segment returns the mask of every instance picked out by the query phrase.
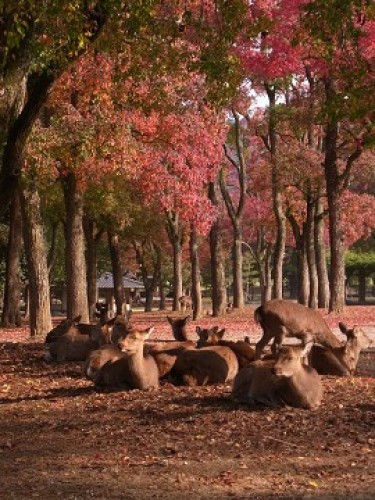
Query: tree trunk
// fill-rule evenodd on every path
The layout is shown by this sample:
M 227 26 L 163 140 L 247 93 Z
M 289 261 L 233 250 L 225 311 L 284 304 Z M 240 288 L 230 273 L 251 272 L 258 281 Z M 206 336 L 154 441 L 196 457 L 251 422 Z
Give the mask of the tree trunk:
M 366 303 L 366 274 L 364 270 L 360 270 L 359 273 L 358 277 L 359 281 L 358 293 L 359 297 L 359 305 L 365 305 Z
M 222 235 L 220 222 L 220 218 L 218 218 L 211 227 L 209 238 L 210 244 L 211 286 L 212 306 L 213 316 L 216 317 L 225 315 L 227 304 L 227 298 L 225 274 L 225 270 L 223 248 Z M 219 204 L 217 191 L 218 187 L 215 182 L 211 182 L 209 186 L 209 197 L 214 206 L 218 207 Z
M 191 294 L 192 296 L 193 320 L 200 319 L 202 312 L 202 306 L 201 283 L 201 278 L 199 258 L 198 249 L 198 240 L 196 232 L 193 227 L 190 234 L 190 243 L 189 247 L 190 251 L 191 268 L 192 288 Z
M 159 281 L 159 294 L 160 298 L 159 305 L 159 310 L 162 311 L 166 310 L 166 296 L 164 282 L 163 277 L 161 277 Z
M 244 308 L 243 276 L 243 263 L 242 240 L 242 234 L 241 229 L 239 224 L 236 224 L 234 228 L 233 242 L 232 249 L 232 257 L 233 279 L 233 306 L 236 308 Z
M 0 208 L 0 212 L 4 211 L 12 200 L 14 193 L 17 188 L 23 164 L 25 146 L 33 124 L 47 96 L 48 91 L 54 80 L 54 77 L 46 72 L 43 72 L 33 79 L 33 85 L 28 95 L 28 98 L 21 111 L 13 123 L 9 125 L 8 133 L 6 135 L 5 142 L 6 142 L 3 154 L 0 177 L 0 197 L 1 201 Z M 26 82 L 22 80 L 20 84 L 22 90 Z M 24 79 L 24 75 L 20 78 Z
M 325 153 L 324 166 L 327 191 L 329 222 L 329 229 L 330 251 L 331 258 L 329 279 L 330 283 L 330 298 L 329 311 L 338 313 L 343 312 L 345 301 L 345 269 L 344 260 L 345 254 L 343 229 L 342 227 L 341 198 L 339 190 L 339 174 L 337 166 L 337 151 L 338 129 L 338 122 L 331 120 L 326 127 L 325 140 Z
M 309 278 L 309 274 L 307 258 L 305 247 L 305 244 L 303 244 L 301 250 L 297 252 L 298 278 L 298 302 L 302 304 L 307 306 L 309 301 L 310 287 Z
M 98 298 L 97 275 L 97 246 L 103 231 L 95 232 L 95 223 L 88 217 L 84 216 L 83 225 L 86 243 L 86 255 L 87 277 L 88 304 L 90 321 L 96 320 L 96 305 Z
M 114 296 L 116 308 L 116 314 L 121 315 L 125 314 L 125 300 L 123 284 L 123 276 L 124 274 L 122 265 L 121 254 L 119 239 L 118 235 L 108 231 L 108 242 L 109 248 L 112 267 L 112 271 L 114 292 Z
M 20 256 L 22 244 L 22 218 L 20 197 L 19 190 L 15 190 L 13 199 L 10 208 L 10 222 L 7 249 L 6 272 L 5 277 L 2 322 L 3 326 L 20 326 L 22 323 L 20 308 L 20 294 L 21 290 L 20 275 Z
M 47 334 L 52 328 L 50 305 L 50 288 L 46 249 L 43 226 L 40 213 L 40 200 L 38 191 L 33 183 L 29 182 L 27 186 L 23 190 L 21 199 L 22 201 L 23 225 L 24 243 L 27 264 L 29 283 L 30 311 L 30 335 L 33 337 Z
M 309 282 L 310 286 L 309 295 L 309 302 L 308 304 L 310 308 L 316 308 L 318 304 L 318 279 L 316 265 L 315 253 L 314 230 L 315 204 L 311 190 L 311 187 L 308 187 L 307 202 L 306 231 L 306 250 L 309 275 Z
M 316 202 L 316 208 L 315 212 L 316 214 L 314 224 L 314 231 L 315 249 L 317 273 L 318 277 L 318 308 L 327 308 L 329 304 L 329 287 L 327 265 L 324 238 L 324 219 L 322 215 L 322 204 L 320 192 Z
M 179 300 L 183 294 L 182 263 L 182 237 L 180 228 L 178 215 L 174 213 L 168 212 L 166 216 L 167 223 L 166 228 L 169 239 L 172 245 L 173 253 L 173 311 L 179 311 L 181 307 Z
M 85 254 L 85 247 L 83 227 L 83 195 L 77 184 L 76 179 L 74 174 L 70 172 L 62 180 L 63 185 L 66 214 L 66 249 L 65 254 L 66 266 L 67 306 L 67 317 L 72 319 L 80 314 L 82 322 L 89 322 L 89 315 L 87 295 L 86 269 Z
M 272 184 L 273 206 L 276 221 L 277 231 L 276 240 L 274 250 L 274 254 L 273 275 L 274 279 L 273 294 L 275 298 L 281 299 L 283 296 L 283 265 L 285 253 L 286 237 L 286 219 L 283 208 L 282 197 L 279 175 L 279 170 L 277 158 L 277 145 L 276 122 L 276 92 L 273 86 L 266 84 L 265 86 L 269 101 L 269 149 L 271 158 L 272 170 Z

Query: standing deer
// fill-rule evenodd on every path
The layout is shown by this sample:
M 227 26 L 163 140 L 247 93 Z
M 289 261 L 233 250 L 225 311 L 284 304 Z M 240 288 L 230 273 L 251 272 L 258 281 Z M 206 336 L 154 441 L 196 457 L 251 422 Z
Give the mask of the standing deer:
M 283 343 L 285 337 L 296 337 L 302 340 L 304 346 L 311 340 L 330 348 L 340 347 L 341 343 L 337 337 L 332 333 L 324 319 L 318 311 L 309 308 L 301 304 L 279 299 L 274 299 L 257 308 L 254 313 L 254 318 L 256 323 L 260 324 L 263 330 L 263 335 L 256 345 L 256 351 L 255 358 L 259 360 L 264 349 L 271 339 L 274 339 L 272 347 L 273 354 L 277 353 Z
M 308 358 L 309 364 L 318 371 L 319 374 L 328 375 L 347 376 L 355 374 L 361 350 L 368 348 L 371 342 L 362 329 L 357 326 L 350 329 L 343 323 L 339 322 L 340 329 L 347 337 L 346 342 L 340 346 L 331 349 L 318 345 L 314 345 L 311 349 Z
M 241 370 L 234 381 L 232 394 L 235 398 L 252 406 L 260 405 L 270 407 L 290 406 L 299 408 L 314 409 L 320 406 L 323 393 L 322 383 L 316 370 L 309 366 L 302 364 L 302 359 L 306 356 L 311 344 L 309 343 L 306 347 L 296 346 L 284 346 L 280 348 L 275 362 L 256 361 L 250 366 Z
M 192 310 L 192 299 L 190 296 L 186 295 L 182 295 L 179 299 L 179 302 L 181 306 L 181 310 L 183 311 L 187 311 Z

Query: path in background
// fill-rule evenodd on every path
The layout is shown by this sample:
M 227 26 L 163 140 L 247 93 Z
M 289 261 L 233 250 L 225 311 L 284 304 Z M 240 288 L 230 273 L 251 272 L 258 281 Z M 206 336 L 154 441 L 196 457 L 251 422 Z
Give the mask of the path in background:
M 223 318 L 214 318 L 210 316 L 206 316 L 196 321 L 191 321 L 188 325 L 188 331 L 189 335 L 193 340 L 197 337 L 195 331 L 198 325 L 202 327 L 218 326 L 226 328 L 225 338 L 234 340 L 242 339 L 246 336 L 250 336 L 251 343 L 255 343 L 261 337 L 261 330 L 260 326 L 255 324 L 253 317 L 254 310 L 256 306 L 252 305 L 248 305 L 241 311 L 235 311 Z M 344 313 L 340 315 L 332 314 L 328 316 L 327 311 L 321 311 L 328 324 L 333 331 L 341 340 L 345 337 L 339 332 L 338 325 L 339 321 L 345 322 L 348 326 L 361 325 L 365 331 L 370 337 L 374 343 L 373 348 L 375 348 L 375 306 L 347 306 Z M 185 312 L 175 313 L 170 310 L 165 311 L 154 311 L 150 313 L 146 313 L 142 311 L 135 311 L 132 317 L 132 322 L 142 327 L 152 326 L 156 327 L 152 338 L 163 340 L 172 339 L 171 328 L 167 320 L 167 315 L 174 317 L 188 315 Z M 30 339 L 29 334 L 29 329 L 26 324 L 23 328 L 5 329 L 0 328 L 0 342 L 17 342 L 34 341 L 39 342 L 45 340 L 42 338 Z M 60 317 L 53 317 L 54 326 L 64 318 Z

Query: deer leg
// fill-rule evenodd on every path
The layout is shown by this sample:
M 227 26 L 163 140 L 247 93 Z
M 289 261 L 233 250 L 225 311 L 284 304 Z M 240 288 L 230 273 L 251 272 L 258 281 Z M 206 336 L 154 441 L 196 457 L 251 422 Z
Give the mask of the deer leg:
M 286 334 L 285 330 L 275 335 L 274 340 L 271 346 L 271 350 L 274 357 L 277 355 L 284 341 Z
M 261 338 L 257 343 L 255 349 L 255 360 L 256 360 L 260 359 L 263 351 L 271 339 L 273 335 L 266 330 L 263 331 L 263 335 Z

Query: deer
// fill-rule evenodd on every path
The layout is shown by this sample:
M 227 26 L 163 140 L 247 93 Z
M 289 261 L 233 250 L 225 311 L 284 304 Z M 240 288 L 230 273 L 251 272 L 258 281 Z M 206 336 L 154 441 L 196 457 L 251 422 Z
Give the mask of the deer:
M 170 372 L 171 377 L 177 385 L 197 386 L 218 384 L 232 381 L 237 374 L 239 369 L 237 357 L 229 347 L 217 345 L 215 346 L 203 347 L 199 349 L 185 349 L 175 353 L 175 358 L 173 366 Z
M 187 329 L 187 325 L 190 320 L 190 316 L 188 314 L 188 316 L 180 318 L 173 318 L 169 316 L 167 316 L 167 321 L 168 321 L 172 328 L 172 334 L 176 341 L 188 341 Z
M 83 372 L 87 379 L 92 380 L 96 385 L 100 385 L 102 381 L 101 371 L 104 365 L 108 363 L 111 364 L 124 357 L 117 345 L 109 344 L 111 345 L 104 345 L 95 350 L 91 351 L 87 357 L 83 366 Z
M 184 311 L 192 310 L 192 299 L 190 296 L 186 295 L 183 295 L 178 299 L 181 306 L 181 310 Z
M 256 323 L 261 325 L 263 331 L 263 335 L 256 345 L 255 354 L 255 359 L 260 359 L 264 349 L 271 339 L 274 339 L 271 349 L 274 355 L 277 353 L 284 341 L 285 337 L 295 337 L 302 340 L 303 345 L 307 345 L 312 340 L 328 348 L 333 348 L 340 347 L 341 343 L 339 339 L 334 335 L 319 312 L 300 304 L 280 299 L 275 299 L 267 302 L 256 309 L 254 313 L 254 318 Z
M 264 406 L 274 408 L 287 406 L 314 410 L 320 406 L 323 394 L 323 388 L 319 374 L 315 369 L 302 363 L 302 361 L 311 347 L 312 341 L 305 346 L 282 346 L 279 350 L 275 361 L 266 361 L 258 360 L 240 371 L 234 381 L 232 389 L 232 396 L 236 399 L 251 406 Z
M 62 363 L 65 361 L 84 361 L 90 352 L 98 346 L 97 342 L 91 339 L 89 335 L 80 333 L 73 324 L 65 333 L 61 335 L 55 341 L 47 343 L 44 358 L 45 362 L 57 361 L 58 363 Z
M 150 327 L 143 330 L 137 329 L 133 329 L 125 336 L 120 338 L 118 342 L 119 347 L 124 356 L 128 373 L 126 381 L 131 388 L 143 390 L 153 388 L 155 389 L 159 387 L 159 371 L 155 359 L 149 354 L 144 352 L 144 345 L 145 341 L 152 333 L 155 327 Z
M 196 329 L 199 339 L 196 346 L 199 348 L 207 346 L 219 345 L 229 347 L 234 352 L 237 357 L 240 369 L 248 365 L 255 360 L 255 351 L 250 345 L 249 340 L 229 341 L 223 339 L 226 330 L 225 328 L 219 329 L 218 325 L 211 328 L 204 329 L 197 326 Z
M 316 369 L 319 374 L 324 375 L 349 376 L 355 374 L 360 354 L 363 349 L 367 349 L 370 345 L 371 341 L 360 327 L 356 326 L 352 328 L 348 328 L 344 323 L 340 322 L 339 327 L 342 333 L 346 334 L 347 340 L 341 346 L 330 349 L 319 345 L 313 345 L 308 356 L 308 361 L 311 366 Z
M 44 357 L 45 362 L 57 361 L 59 363 L 66 361 L 84 361 L 92 350 L 107 344 L 116 343 L 117 337 L 123 335 L 123 329 L 117 335 L 114 335 L 116 325 L 121 321 L 126 322 L 127 320 L 123 318 L 114 318 L 110 320 L 102 325 L 98 324 L 97 325 L 77 323 L 81 317 L 78 317 L 71 320 L 64 320 L 52 330 L 47 335 L 45 343 L 46 347 Z

